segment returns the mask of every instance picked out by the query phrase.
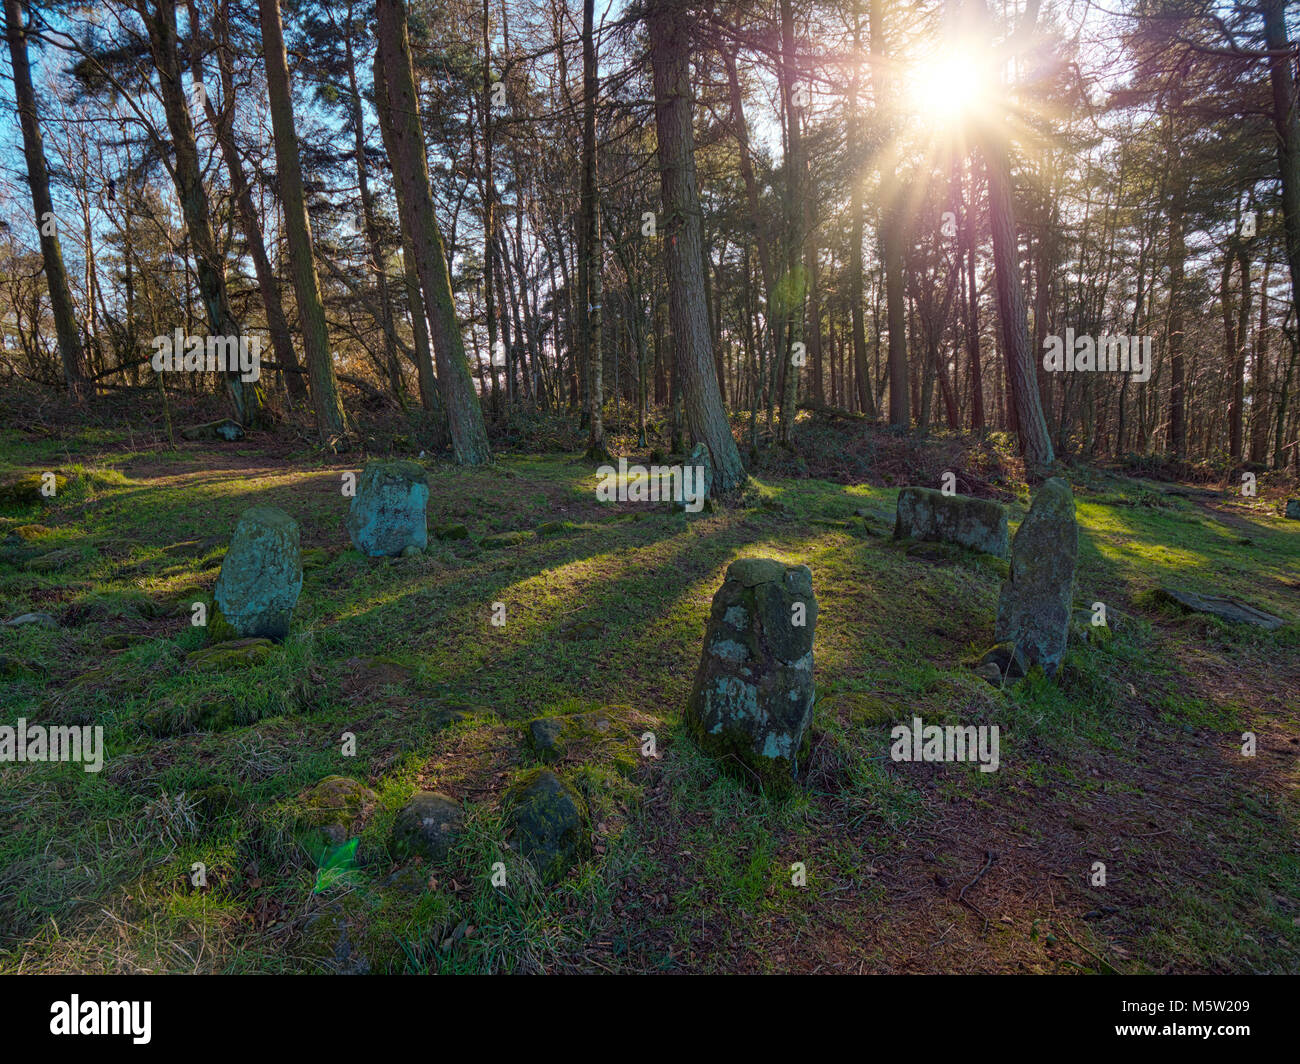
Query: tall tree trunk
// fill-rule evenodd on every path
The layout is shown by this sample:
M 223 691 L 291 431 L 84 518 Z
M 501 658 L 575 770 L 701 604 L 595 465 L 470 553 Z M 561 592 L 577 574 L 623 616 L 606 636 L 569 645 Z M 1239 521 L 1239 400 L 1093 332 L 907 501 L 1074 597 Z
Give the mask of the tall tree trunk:
M 722 54 L 728 78 L 733 129 L 738 145 L 739 168 L 745 186 L 750 225 L 753 231 L 758 253 L 764 288 L 766 331 L 772 366 L 780 360 L 781 332 L 773 272 L 773 263 L 751 155 L 748 127 L 736 63 L 736 52 L 724 50 Z M 763 362 L 760 354 L 759 377 L 755 388 L 761 387 Z M 656 401 L 661 403 L 659 383 L 656 377 Z
M 1188 180 L 1179 168 L 1174 168 L 1171 178 L 1173 186 L 1169 209 L 1169 247 L 1168 251 L 1169 281 L 1169 324 L 1168 328 L 1171 377 L 1169 404 L 1169 450 L 1175 458 L 1183 457 L 1186 447 L 1184 360 L 1184 330 L 1183 291 L 1186 254 L 1184 220 Z
M 333 449 L 347 450 L 346 425 L 334 372 L 325 315 L 315 261 L 294 119 L 279 0 L 259 0 L 259 12 L 277 165 L 277 177 L 283 210 L 289 256 L 310 383 L 311 398 L 321 443 Z
M 906 299 L 900 197 L 896 173 L 881 171 L 879 243 L 885 277 L 886 319 L 888 334 L 889 422 L 896 428 L 906 430 L 910 423 L 910 403 L 906 325 Z M 872 86 L 878 114 L 888 129 L 889 95 L 893 90 L 886 82 L 887 64 L 884 53 L 883 0 L 870 0 L 869 15 Z
M 658 4 L 648 16 L 654 83 L 659 162 L 661 169 L 663 208 L 669 223 L 665 237 L 676 374 L 681 380 L 686 417 L 693 438 L 709 447 L 714 469 L 714 489 L 722 494 L 738 489 L 746 477 L 718 389 L 714 364 L 709 350 L 710 336 L 704 293 L 702 237 L 695 168 L 689 50 L 692 29 L 686 5 L 679 0 Z
M 781 55 L 779 73 L 787 136 L 784 197 L 785 246 L 784 273 L 779 285 L 786 349 L 779 364 L 781 395 L 780 441 L 788 447 L 793 445 L 799 372 L 794 360 L 795 345 L 803 342 L 807 278 L 803 268 L 801 231 L 807 221 L 804 206 L 805 174 L 799 111 L 796 101 L 796 72 L 792 0 L 780 0 L 781 38 Z
M 403 279 L 410 322 L 412 327 L 414 356 L 421 403 L 429 418 L 433 446 L 439 451 L 443 450 L 450 442 L 431 349 L 425 305 L 421 291 L 413 239 L 404 222 L 400 204 L 402 193 L 394 172 L 393 183 L 399 206 L 399 226 L 402 236 Z M 380 57 L 376 54 L 372 66 L 376 111 L 385 151 L 391 162 L 396 156 L 393 133 L 386 104 L 387 99 Z
M 490 461 L 491 453 L 456 314 L 443 237 L 434 212 L 428 173 L 427 156 L 414 80 L 408 34 L 406 8 L 404 0 L 376 0 L 377 33 L 384 98 L 377 102 L 388 110 L 394 156 L 392 160 L 403 226 L 412 234 L 416 263 L 428 309 L 438 377 L 457 463 L 473 465 Z
M 872 420 L 877 416 L 867 358 L 864 305 L 863 252 L 865 213 L 863 182 L 865 176 L 862 164 L 865 154 L 862 143 L 863 131 L 858 102 L 860 64 L 855 62 L 850 80 L 848 107 L 850 167 L 850 199 L 851 221 L 849 278 L 851 315 L 852 353 L 859 404 L 863 412 Z M 853 55 L 859 55 L 861 32 L 861 0 L 855 0 L 853 7 Z
M 1022 450 L 1030 467 L 1046 467 L 1054 461 L 1054 453 L 1041 405 L 1036 372 L 1037 361 L 1030 345 L 1019 258 L 1017 230 L 1006 147 L 1002 140 L 1006 127 L 1002 125 L 985 138 L 984 151 L 989 189 L 990 224 L 993 238 L 995 285 L 1001 330 L 1007 363 L 1008 383 Z
M 1293 71 L 1293 60 L 1285 19 L 1287 0 L 1265 0 L 1263 7 L 1266 46 L 1270 50 L 1269 68 L 1273 102 L 1272 115 L 1277 141 L 1286 255 L 1291 282 L 1293 303 L 1300 318 L 1300 114 Z
M 587 454 L 589 458 L 604 459 L 609 456 L 604 437 L 603 414 L 602 294 L 602 255 L 600 243 L 600 222 L 596 199 L 596 176 L 597 172 L 595 114 L 598 89 L 597 62 L 594 38 L 594 0 L 583 0 L 583 92 L 582 181 L 580 203 L 581 229 L 580 272 L 582 340 L 588 372 L 588 390 L 590 409 L 589 436 Z
M 207 91 L 202 94 L 204 109 L 225 159 L 233 197 L 267 318 L 267 327 L 276 361 L 290 369 L 281 375 L 290 400 L 301 401 L 308 397 L 304 375 L 298 372 L 299 364 L 284 311 L 279 285 L 267 254 L 263 232 L 234 136 L 235 90 L 232 53 L 229 36 L 229 1 L 222 0 L 218 15 L 214 17 L 214 34 L 222 92 L 222 112 L 218 115 Z M 200 50 L 192 43 L 191 61 L 196 82 L 202 83 Z M 194 0 L 188 0 L 192 42 L 197 31 L 198 19 Z
M 159 88 L 173 147 L 172 173 L 194 257 L 199 288 L 210 336 L 238 337 L 242 331 L 231 310 L 226 286 L 224 261 L 213 234 L 208 199 L 202 182 L 200 160 L 191 116 L 184 94 L 177 28 L 175 0 L 136 0 L 136 8 L 149 34 L 151 55 L 159 76 Z M 238 370 L 223 375 L 236 418 L 245 425 L 257 425 L 262 419 L 262 394 L 258 383 L 241 381 Z
M 28 56 L 24 5 L 18 0 L 4 0 L 6 31 L 11 59 L 16 102 L 22 134 L 25 159 L 42 255 L 66 386 L 73 397 L 79 401 L 85 398 L 87 391 L 85 363 L 59 240 L 49 185 L 49 176 L 43 152 L 43 143 Z
M 380 320 L 384 335 L 385 365 L 391 389 L 396 399 L 405 407 L 403 381 L 398 360 L 392 309 L 389 293 L 387 272 L 374 207 L 373 195 L 370 188 L 365 153 L 365 125 L 350 33 L 345 35 L 346 64 L 349 88 L 349 104 L 353 128 L 355 160 L 362 213 L 362 226 L 369 255 L 371 268 L 375 275 L 380 308 Z
M 1248 324 L 1251 307 L 1251 287 L 1249 262 L 1244 245 L 1238 244 L 1235 256 L 1239 271 L 1241 288 L 1238 306 L 1238 318 L 1235 330 L 1235 341 L 1231 356 L 1232 384 L 1232 397 L 1230 411 L 1230 457 L 1238 461 L 1243 457 L 1244 425 L 1245 374 Z

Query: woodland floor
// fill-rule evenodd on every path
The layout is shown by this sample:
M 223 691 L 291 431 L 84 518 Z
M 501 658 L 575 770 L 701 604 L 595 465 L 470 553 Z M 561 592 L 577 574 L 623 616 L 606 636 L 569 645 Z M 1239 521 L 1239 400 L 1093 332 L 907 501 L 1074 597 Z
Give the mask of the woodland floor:
M 593 465 L 570 455 L 508 455 L 477 471 L 430 464 L 429 529 L 463 522 L 469 538 L 434 540 L 420 558 L 371 561 L 349 547 L 339 475 L 360 461 L 220 442 L 153 451 L 98 432 L 62 441 L 6 429 L 0 436 L 0 474 L 57 468 L 71 480 L 54 501 L 0 512 L 0 616 L 49 611 L 61 627 L 0 628 L 0 721 L 104 724 L 109 753 L 98 776 L 75 765 L 0 765 L 0 971 L 883 972 L 1300 972 L 1300 522 L 1281 520 L 1275 500 L 1243 499 L 1214 487 L 1160 484 L 1081 466 L 1070 469 L 1081 529 L 1077 606 L 1106 602 L 1113 639 L 1074 641 L 1057 684 L 1034 679 L 1000 691 L 974 676 L 967 663 L 990 643 L 1001 570 L 985 557 L 897 544 L 890 539 L 897 488 L 853 468 L 759 471 L 744 505 L 689 517 L 646 505 L 596 503 Z M 810 566 L 818 600 L 814 745 L 804 791 L 783 803 L 746 788 L 702 756 L 680 726 L 712 597 L 730 560 L 763 554 Z M 210 591 L 238 512 L 255 503 L 279 505 L 297 519 L 312 557 L 290 637 L 265 664 L 228 672 L 196 672 L 184 659 L 205 641 L 188 605 Z M 536 763 L 520 732 L 527 719 L 611 706 L 612 737 L 573 749 L 559 767 L 589 798 L 595 853 L 556 888 L 544 890 L 506 843 L 497 802 L 514 775 Z M 379 794 L 360 831 L 355 867 L 327 883 L 291 832 L 295 797 L 330 773 L 358 777 Z M 468 829 L 445 866 L 395 868 L 384 847 L 395 813 L 415 789 L 438 789 L 467 804 Z M 1001 725 L 1001 769 L 891 762 L 890 725 L 912 719 Z M 1236 595 L 1291 622 L 1272 634 L 1152 606 L 1144 593 L 1160 583 Z M 982 471 L 962 489 L 1000 495 L 1020 521 L 1028 490 Z M 43 573 L 29 563 L 61 547 L 78 552 L 63 569 Z M 661 757 L 641 758 L 637 735 L 654 730 Z M 482 537 L 517 529 L 520 542 L 488 550 Z M 1242 731 L 1257 733 L 1258 756 L 1241 756 Z M 488 882 L 496 860 L 507 863 L 507 889 Z M 1088 885 L 1093 861 L 1106 863 L 1107 886 Z M 194 861 L 207 865 L 207 889 L 189 884 Z M 935 484 L 946 457 L 937 450 L 923 480 Z M 340 755 L 342 732 L 356 733 L 357 756 Z M 791 886 L 791 863 L 806 864 L 807 887 Z M 506 626 L 490 625 L 492 602 L 506 602 Z

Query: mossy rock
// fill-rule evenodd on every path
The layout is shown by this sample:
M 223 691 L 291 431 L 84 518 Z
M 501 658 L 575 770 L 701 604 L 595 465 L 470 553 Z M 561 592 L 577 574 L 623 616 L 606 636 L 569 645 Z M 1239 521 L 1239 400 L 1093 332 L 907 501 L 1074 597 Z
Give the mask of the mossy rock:
M 227 621 L 215 599 L 208 599 L 206 634 L 209 641 L 215 645 L 238 640 L 240 636 L 236 629 Z
M 0 505 L 26 505 L 48 501 L 48 497 L 43 494 L 41 489 L 45 483 L 43 472 L 34 472 L 0 483 Z M 68 483 L 68 477 L 55 473 L 55 496 L 63 492 Z
M 451 523 L 435 527 L 433 531 L 435 537 L 440 540 L 460 540 L 467 539 L 469 535 L 467 525 L 459 523 Z
M 1008 682 L 1024 678 L 1030 669 L 1024 652 L 1014 642 L 1004 641 L 996 644 L 983 654 L 975 665 L 975 674 L 997 687 L 1002 687 Z
M 549 769 L 536 769 L 521 776 L 507 791 L 503 801 L 505 820 L 512 832 L 512 844 L 534 866 L 544 883 L 551 884 L 562 878 L 576 862 L 586 856 L 590 850 L 588 807 L 584 798 L 572 785 Z
M 306 790 L 293 799 L 291 807 L 295 837 L 317 861 L 330 847 L 337 847 L 358 834 L 366 815 L 378 800 L 376 793 L 360 781 L 350 777 L 330 775 Z
M 198 811 L 205 820 L 214 821 L 228 815 L 239 811 L 243 803 L 232 789 L 223 785 L 211 785 L 193 792 Z
M 37 539 L 50 534 L 52 530 L 46 526 L 34 523 L 16 526 L 9 531 L 8 535 L 16 537 L 25 542 Z
M 400 810 L 395 819 L 389 843 L 389 853 L 398 861 L 414 856 L 419 856 L 431 861 L 440 862 L 446 859 L 463 826 L 464 812 L 460 805 L 448 796 L 435 792 L 419 792 Z
M 1071 639 L 1095 646 L 1108 646 L 1113 642 L 1115 633 L 1109 622 L 1113 617 L 1108 613 L 1107 624 L 1093 624 L 1093 611 L 1086 609 L 1077 609 L 1072 612 L 1070 630 Z
M 492 550 L 505 548 L 519 545 L 531 539 L 530 533 L 522 531 L 509 531 L 484 537 L 479 543 L 482 548 Z
M 14 681 L 29 678 L 39 678 L 45 674 L 45 668 L 37 662 L 9 655 L 0 655 L 0 679 Z
M 539 537 L 547 537 L 575 532 L 580 530 L 578 524 L 565 520 L 558 521 L 548 521 L 540 523 L 536 528 L 536 532 Z
M 818 699 L 817 708 L 818 713 L 828 713 L 838 716 L 846 716 L 851 723 L 868 726 L 890 724 L 909 719 L 912 714 L 911 706 L 896 703 L 892 703 L 872 693 L 858 692 L 845 692 Z
M 76 548 L 69 547 L 59 549 L 33 558 L 26 563 L 26 568 L 31 571 L 41 573 L 52 572 L 67 568 L 78 563 L 82 560 L 82 552 Z
M 626 778 L 631 778 L 635 773 L 639 759 L 639 736 L 646 730 L 660 726 L 657 720 L 629 706 L 612 705 L 593 711 L 562 716 L 539 717 L 529 721 L 523 727 L 524 742 L 542 762 L 550 764 L 566 759 L 606 765 Z
M 275 648 L 275 644 L 268 638 L 249 638 L 224 642 L 192 652 L 186 658 L 187 665 L 196 671 L 222 671 L 265 663 Z
M 401 974 L 412 967 L 412 953 L 427 955 L 446 940 L 453 925 L 463 930 L 466 925 L 457 918 L 446 895 L 429 889 L 427 870 L 407 865 L 377 884 L 364 882 L 336 895 L 321 898 L 321 910 L 308 918 L 300 951 L 334 974 Z

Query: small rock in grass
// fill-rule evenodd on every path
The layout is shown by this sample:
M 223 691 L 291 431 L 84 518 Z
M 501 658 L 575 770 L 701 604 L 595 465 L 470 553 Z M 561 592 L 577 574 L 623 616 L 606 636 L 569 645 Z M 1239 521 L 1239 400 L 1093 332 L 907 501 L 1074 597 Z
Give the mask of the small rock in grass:
M 418 855 L 432 861 L 444 860 L 463 824 L 464 814 L 460 805 L 448 796 L 435 792 L 419 792 L 404 806 L 395 819 L 390 842 L 390 853 L 397 859 Z
M 587 822 L 589 816 L 586 802 L 573 786 L 549 769 L 537 769 L 522 776 L 507 792 L 504 799 L 506 821 L 512 829 L 512 844 L 532 863 L 545 883 L 556 883 L 589 849 Z
M 47 628 L 57 628 L 58 624 L 50 614 L 41 612 L 33 612 L 20 615 L 6 622 L 6 626 L 15 627 L 27 625 L 36 625 Z

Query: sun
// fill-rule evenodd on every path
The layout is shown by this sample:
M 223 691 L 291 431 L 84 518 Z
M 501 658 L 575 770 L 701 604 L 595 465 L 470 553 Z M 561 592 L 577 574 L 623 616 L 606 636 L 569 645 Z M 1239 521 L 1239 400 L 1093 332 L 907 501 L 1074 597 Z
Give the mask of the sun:
M 972 50 L 961 48 L 949 48 L 936 53 L 911 67 L 907 75 L 907 94 L 913 110 L 934 124 L 944 125 L 957 123 L 986 107 L 991 96 L 992 76 L 988 63 Z

